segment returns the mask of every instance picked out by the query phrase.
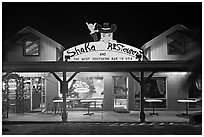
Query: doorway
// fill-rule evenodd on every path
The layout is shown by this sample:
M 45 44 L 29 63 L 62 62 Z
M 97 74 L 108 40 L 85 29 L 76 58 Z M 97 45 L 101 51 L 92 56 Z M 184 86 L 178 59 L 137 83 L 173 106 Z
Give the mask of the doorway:
M 31 89 L 32 93 L 32 99 L 31 103 L 32 102 L 31 104 L 32 112 L 38 112 L 42 111 L 42 107 L 41 109 L 42 104 L 45 104 L 45 79 L 44 79 L 41 77 L 35 77 L 30 79 L 32 79 L 32 88 L 31 86 L 32 90 Z
M 123 109 L 127 110 L 128 98 L 128 77 L 120 76 L 115 76 L 113 77 L 114 81 L 114 109 Z

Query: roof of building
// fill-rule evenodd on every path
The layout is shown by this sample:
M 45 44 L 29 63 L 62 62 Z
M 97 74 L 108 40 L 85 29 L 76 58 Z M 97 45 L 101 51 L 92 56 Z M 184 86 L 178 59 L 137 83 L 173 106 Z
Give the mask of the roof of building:
M 10 38 L 4 41 L 4 45 L 8 45 L 5 43 L 15 42 L 22 38 L 23 37 L 27 35 L 35 35 L 35 37 L 38 37 L 46 40 L 53 46 L 54 46 L 60 50 L 63 51 L 65 48 L 60 44 L 48 37 L 35 29 L 29 26 L 26 27 L 21 30 L 17 32 L 17 34 Z
M 18 34 L 23 34 L 31 32 L 38 36 L 39 37 L 47 40 L 53 44 L 51 45 L 57 46 L 55 47 L 63 51 L 65 48 L 60 44 L 53 40 L 47 36 L 43 34 L 35 29 L 29 26 L 28 26 L 24 28 L 17 33 Z
M 180 31 L 190 31 L 188 28 L 180 24 L 178 24 L 174 26 L 162 33 L 153 39 L 143 45 L 143 46 L 140 48 L 144 50 L 151 46 L 159 40 L 168 36 L 174 32 L 179 30 Z

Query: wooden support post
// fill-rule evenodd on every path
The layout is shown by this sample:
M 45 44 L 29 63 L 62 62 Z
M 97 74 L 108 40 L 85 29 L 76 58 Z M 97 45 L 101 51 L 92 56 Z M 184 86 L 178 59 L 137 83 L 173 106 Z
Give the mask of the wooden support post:
M 61 84 L 62 86 L 61 90 L 62 89 L 63 102 L 63 106 L 62 121 L 63 123 L 67 122 L 67 117 L 66 104 L 67 104 L 66 99 L 66 94 L 68 91 L 68 82 L 69 82 L 75 77 L 78 72 L 75 72 L 67 81 L 66 78 L 66 71 L 63 71 L 63 81 L 60 81 L 63 83 Z
M 148 77 L 144 79 L 144 82 L 147 82 L 151 77 L 152 79 L 152 76 L 157 72 L 155 71 L 151 73 Z
M 141 88 L 140 99 L 140 121 L 141 123 L 145 122 L 145 118 L 144 107 L 144 83 L 145 85 L 144 80 L 144 73 L 142 70 L 141 75 L 141 80 L 140 84 Z
M 141 90 L 140 97 L 140 121 L 141 123 L 145 122 L 145 118 L 144 107 L 144 87 L 145 81 L 144 77 L 144 73 L 142 70 L 141 75 L 141 80 L 140 80 L 131 72 L 128 73 L 136 80 L 136 81 L 140 83 Z M 153 76 L 154 72 L 152 75 L 151 73 L 149 77 Z
M 66 81 L 69 82 L 75 77 L 77 73 L 78 73 L 80 72 L 76 72 Z
M 63 123 L 67 122 L 67 118 L 66 107 L 66 94 L 68 90 L 68 82 L 66 80 L 66 71 L 63 71 L 63 80 L 61 86 L 62 84 L 62 90 L 63 102 L 62 106 L 63 105 L 62 121 Z
M 137 82 L 141 83 L 141 82 L 132 72 L 128 72 Z
M 62 80 L 58 77 L 56 73 L 52 72 L 49 73 L 52 73 L 55 78 L 60 82 L 61 87 L 61 91 L 63 98 L 62 109 L 63 107 L 62 117 L 62 121 L 63 123 L 67 122 L 67 118 L 66 105 L 67 101 L 66 103 L 66 94 L 68 91 L 68 82 L 69 82 L 75 77 L 78 72 L 75 72 L 67 81 L 66 78 L 66 71 L 63 71 L 63 80 Z
M 62 82 L 62 81 L 55 72 L 49 72 L 52 73 L 55 78 L 60 82 Z

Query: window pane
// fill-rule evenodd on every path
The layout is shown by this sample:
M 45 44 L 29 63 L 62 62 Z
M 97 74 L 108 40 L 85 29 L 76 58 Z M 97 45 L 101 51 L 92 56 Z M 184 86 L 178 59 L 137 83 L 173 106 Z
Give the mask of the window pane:
M 162 77 L 154 77 L 150 79 L 144 86 L 144 97 L 150 99 L 158 99 L 162 100 L 162 103 L 154 103 L 154 106 L 157 108 L 166 108 L 166 78 Z M 134 86 L 135 94 L 135 107 L 138 108 L 140 107 L 140 86 L 138 82 L 135 82 L 135 88 Z M 150 103 L 146 102 L 145 103 L 145 108 L 149 108 L 150 107 Z
M 118 108 L 127 109 L 127 96 L 128 92 L 127 87 L 127 77 L 117 76 L 113 77 L 114 79 L 114 108 L 116 109 Z
M 104 96 L 103 94 L 104 90 L 104 81 L 103 77 L 79 77 L 81 78 L 74 79 L 71 84 L 68 91 L 67 98 L 71 98 L 73 99 L 69 104 L 70 106 L 68 107 L 73 108 L 87 108 L 87 103 L 82 103 L 81 100 L 95 99 L 97 101 L 90 103 L 90 107 L 97 108 L 101 108 L 103 104 L 103 100 Z
M 191 87 L 191 88 L 188 93 L 188 98 L 191 99 L 197 99 L 202 98 L 202 90 L 199 90 L 196 85 L 196 83 L 192 86 Z M 201 100 L 197 100 L 199 101 L 195 103 L 189 103 L 189 108 L 201 108 L 202 106 L 202 101 Z
M 167 44 L 167 47 L 168 55 L 181 55 L 185 53 L 184 47 L 185 49 L 184 44 L 184 40 L 182 39 L 177 39 L 175 40 L 174 40 L 171 42 Z

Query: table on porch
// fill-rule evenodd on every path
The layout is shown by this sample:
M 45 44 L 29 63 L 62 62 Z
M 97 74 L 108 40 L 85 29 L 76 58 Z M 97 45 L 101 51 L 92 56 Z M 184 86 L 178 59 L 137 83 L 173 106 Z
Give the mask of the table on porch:
M 188 109 L 189 103 L 196 103 L 197 101 L 198 100 L 186 99 L 181 99 L 177 101 L 180 103 L 186 103 L 186 113 L 183 113 L 183 115 L 189 115 L 189 114 L 188 111 L 189 113 Z
M 90 109 L 90 103 L 94 102 L 95 104 L 96 100 L 94 99 L 90 99 L 88 100 L 81 100 L 81 103 L 87 103 L 88 107 L 87 105 L 88 110 L 87 113 L 83 114 L 86 115 L 90 115 L 90 116 L 94 114 L 93 111 L 91 114 Z
M 149 102 L 150 103 L 150 107 L 154 108 L 153 109 L 153 112 L 149 114 L 152 115 L 158 115 L 158 113 L 155 113 L 155 109 L 153 104 L 152 106 L 152 103 L 162 102 L 162 100 L 156 99 L 145 99 L 145 102 Z
M 61 113 L 62 113 L 62 103 L 63 103 L 63 100 L 61 99 L 60 100 L 53 100 L 53 103 L 54 103 L 54 110 L 56 115 L 56 111 L 58 107 L 61 107 Z M 70 102 L 70 99 L 68 99 L 66 100 L 66 103 Z M 60 106 L 59 106 L 60 105 Z

